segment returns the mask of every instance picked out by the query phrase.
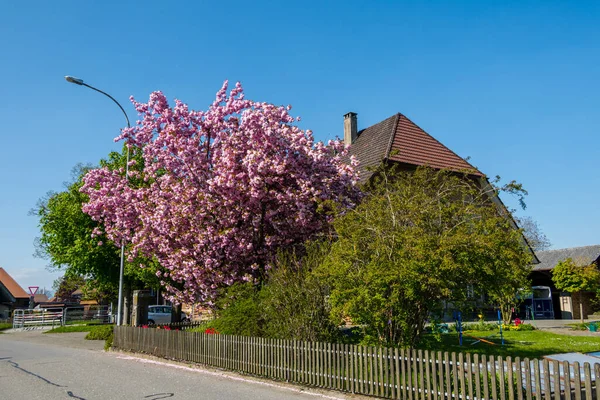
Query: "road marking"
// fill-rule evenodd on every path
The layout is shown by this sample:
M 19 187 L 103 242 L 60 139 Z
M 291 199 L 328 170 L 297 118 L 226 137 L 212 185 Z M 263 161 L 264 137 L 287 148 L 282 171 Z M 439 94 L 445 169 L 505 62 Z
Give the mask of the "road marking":
M 129 360 L 145 363 L 169 367 L 176 369 L 184 370 L 192 372 L 224 378 L 237 381 L 266 386 L 279 389 L 290 391 L 331 400 L 346 400 L 346 398 L 340 397 L 336 397 L 323 394 L 306 391 L 301 389 L 283 386 L 272 383 L 265 382 L 233 376 L 227 374 L 199 369 L 200 368 L 195 368 L 172 364 L 165 362 L 130 356 L 117 356 L 118 359 Z

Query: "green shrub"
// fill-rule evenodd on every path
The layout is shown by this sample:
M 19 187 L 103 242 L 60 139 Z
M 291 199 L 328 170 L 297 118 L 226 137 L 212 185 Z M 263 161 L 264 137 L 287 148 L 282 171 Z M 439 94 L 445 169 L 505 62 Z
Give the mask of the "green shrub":
M 104 350 L 108 351 L 112 347 L 113 341 L 113 332 L 112 330 L 110 336 L 106 339 L 104 347 Z
M 532 331 L 536 329 L 532 324 L 520 324 L 518 325 L 511 325 L 510 330 L 513 331 Z
M 221 334 L 249 336 L 263 336 L 264 317 L 260 299 L 260 292 L 259 288 L 250 283 L 232 285 L 217 301 L 216 319 L 210 321 L 203 325 L 202 332 L 209 327 L 214 329 Z
M 315 341 L 340 341 L 340 333 L 337 327 L 341 318 L 336 321 L 330 320 L 330 311 L 327 299 L 328 289 L 325 283 L 311 272 L 322 262 L 328 251 L 328 246 L 319 242 L 315 242 L 298 251 L 292 250 L 278 253 L 276 261 L 262 285 L 258 286 L 251 283 L 235 284 L 222 293 L 216 302 L 215 319 L 208 322 L 193 330 L 201 332 L 211 328 L 222 334 L 265 337 L 270 338 Z
M 312 242 L 306 244 L 305 248 L 297 252 L 293 250 L 278 253 L 276 267 L 269 272 L 268 280 L 261 292 L 261 301 L 264 314 L 264 330 L 267 337 L 282 339 L 291 339 L 311 341 L 336 342 L 340 340 L 341 331 L 337 328 L 341 320 L 341 315 L 333 321 L 328 301 L 329 289 L 325 281 L 319 278 L 312 273 L 323 261 L 329 250 L 329 244 L 321 242 Z
M 113 325 L 104 325 L 102 326 L 94 326 L 85 337 L 86 340 L 106 340 L 112 337 L 113 333 Z
M 499 328 L 498 324 L 490 322 L 491 323 L 481 322 L 478 322 L 474 323 L 466 323 L 462 324 L 462 330 L 465 331 L 491 331 L 498 330 Z

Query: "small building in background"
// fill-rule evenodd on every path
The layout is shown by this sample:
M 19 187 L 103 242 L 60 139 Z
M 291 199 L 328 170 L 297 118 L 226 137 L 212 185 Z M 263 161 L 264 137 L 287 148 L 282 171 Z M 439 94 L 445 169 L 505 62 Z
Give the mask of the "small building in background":
M 591 246 L 576 247 L 561 249 L 540 251 L 536 252 L 538 258 L 540 263 L 533 266 L 533 270 L 530 276 L 533 286 L 544 286 L 549 288 L 551 293 L 553 311 L 555 319 L 580 319 L 579 307 L 577 305 L 578 301 L 573 304 L 571 294 L 558 290 L 552 280 L 552 271 L 560 262 L 570 258 L 576 265 L 585 266 L 593 264 L 600 267 L 600 245 L 593 245 Z M 583 314 L 584 320 L 589 315 L 593 313 L 593 300 L 596 294 L 591 292 L 583 292 Z
M 0 267 L 0 319 L 8 319 L 12 314 L 13 310 L 18 309 L 24 309 L 29 308 L 30 300 L 30 296 L 4 269 Z

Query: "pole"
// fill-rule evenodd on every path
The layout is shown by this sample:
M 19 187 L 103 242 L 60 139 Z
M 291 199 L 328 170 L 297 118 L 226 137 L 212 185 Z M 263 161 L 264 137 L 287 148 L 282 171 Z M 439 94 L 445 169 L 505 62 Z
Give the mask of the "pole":
M 462 313 L 459 311 L 456 315 L 456 322 L 458 334 L 458 345 L 461 346 L 462 346 Z
M 504 341 L 502 325 L 501 311 L 499 309 L 498 311 L 498 321 L 500 332 L 501 341 L 501 345 L 504 346 Z
M 122 238 L 121 243 L 120 262 L 119 281 L 118 300 L 117 311 L 117 326 L 121 326 L 122 322 L 123 289 L 124 263 L 124 257 L 125 243 Z M 130 122 L 126 112 L 119 102 L 107 93 L 83 82 L 83 80 L 67 76 L 64 78 L 69 82 L 79 85 L 85 86 L 104 95 L 109 98 L 121 109 L 126 119 L 128 128 L 131 128 Z M 128 173 L 130 157 L 130 153 L 129 146 L 127 146 L 125 175 L 128 182 Z

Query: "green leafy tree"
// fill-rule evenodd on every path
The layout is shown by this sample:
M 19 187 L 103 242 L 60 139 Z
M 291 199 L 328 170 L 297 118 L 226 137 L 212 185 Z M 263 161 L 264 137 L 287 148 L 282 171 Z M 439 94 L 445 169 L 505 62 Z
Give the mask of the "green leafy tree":
M 586 265 L 582 266 L 581 263 L 577 263 L 570 258 L 567 258 L 556 265 L 552 271 L 552 279 L 556 287 L 560 290 L 568 292 L 577 295 L 579 301 L 580 317 L 582 323 L 583 321 L 583 292 L 588 291 L 597 291 L 600 287 L 600 272 L 595 265 Z
M 63 275 L 63 276 L 55 280 L 53 284 L 53 288 L 55 291 L 55 297 L 60 301 L 64 301 L 69 302 L 74 300 L 72 294 L 78 289 L 82 289 L 86 283 L 84 277 L 77 275 Z
M 81 205 L 87 200 L 87 196 L 78 191 L 81 186 L 80 177 L 88 170 L 88 166 L 77 165 L 72 171 L 73 181 L 65 185 L 65 190 L 57 193 L 50 193 L 43 199 L 39 201 L 37 206 L 31 213 L 38 217 L 41 235 L 36 241 L 36 255 L 49 260 L 49 268 L 65 271 L 67 276 L 85 276 L 95 280 L 99 284 L 105 286 L 105 290 L 115 292 L 118 279 L 120 254 L 118 249 L 103 237 L 92 237 L 93 230 L 97 227 L 97 223 L 81 211 Z
M 498 190 L 495 186 L 483 185 L 466 175 L 420 167 L 415 172 L 402 172 L 393 167 L 380 170 L 375 180 L 366 188 L 368 195 L 359 206 L 336 220 L 334 224 L 338 237 L 320 271 L 322 279 L 329 279 L 332 286 L 330 300 L 335 310 L 351 317 L 354 323 L 364 325 L 365 341 L 389 345 L 416 345 L 421 337 L 427 318 L 441 312 L 443 300 L 459 305 L 467 300 L 467 285 L 471 285 L 480 292 L 485 291 L 495 302 L 515 294 L 525 281 L 531 259 L 520 232 L 514 228 L 507 210 L 492 201 Z M 505 189 L 520 192 L 520 186 L 514 183 Z
M 80 192 L 83 177 L 92 166 L 78 164 L 72 169 L 71 181 L 65 184 L 65 190 L 61 192 L 49 192 L 29 213 L 38 218 L 41 235 L 35 242 L 36 251 L 35 256 L 49 260 L 48 269 L 64 271 L 66 276 L 83 276 L 86 280 L 89 294 L 97 297 L 101 301 L 111 301 L 117 298 L 120 264 L 120 248 L 102 235 L 95 235 L 95 231 L 99 224 L 82 211 L 82 204 L 88 201 L 88 196 Z M 125 263 L 124 278 L 125 297 L 128 298 L 132 289 L 159 286 L 159 281 L 155 274 L 158 265 L 152 260 L 137 260 Z M 116 169 L 125 167 L 125 157 L 123 153 L 111 152 L 106 160 L 101 160 L 101 165 Z M 138 268 L 142 262 L 147 268 Z M 141 184 L 132 179 L 132 184 Z M 140 158 L 134 154 L 133 159 Z

